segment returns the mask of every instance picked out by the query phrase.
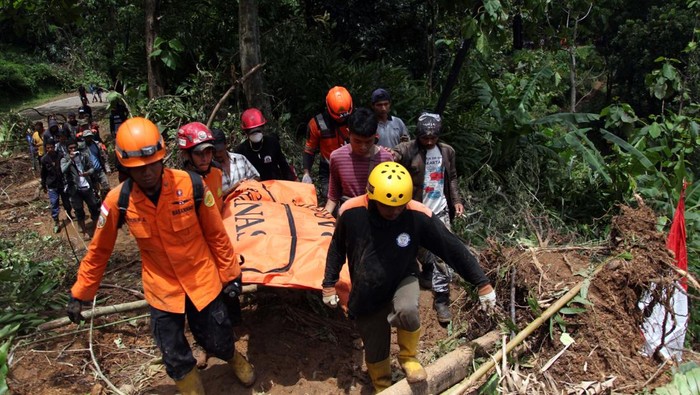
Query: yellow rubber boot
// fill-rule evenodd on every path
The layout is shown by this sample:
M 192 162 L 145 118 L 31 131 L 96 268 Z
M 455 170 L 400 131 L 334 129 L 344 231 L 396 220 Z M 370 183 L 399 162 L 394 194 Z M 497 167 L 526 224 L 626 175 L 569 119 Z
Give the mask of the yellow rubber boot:
M 378 393 L 384 390 L 392 385 L 391 365 L 391 361 L 389 357 L 384 360 L 379 362 L 373 363 L 366 363 L 371 380 L 377 394 Z
M 199 374 L 198 370 L 195 366 L 183 379 L 175 381 L 176 385 L 178 389 L 182 395 L 205 395 L 204 387 L 203 386 Z
M 406 375 L 406 378 L 409 383 L 415 383 L 425 381 L 427 378 L 427 373 L 416 358 L 418 345 L 420 337 L 420 327 L 415 331 L 411 332 L 397 328 L 397 341 L 400 348 L 398 359 L 400 364 Z
M 256 379 L 256 376 L 252 365 L 238 352 L 234 350 L 234 356 L 231 360 L 227 361 L 232 368 L 237 378 L 244 386 L 248 387 L 253 385 Z

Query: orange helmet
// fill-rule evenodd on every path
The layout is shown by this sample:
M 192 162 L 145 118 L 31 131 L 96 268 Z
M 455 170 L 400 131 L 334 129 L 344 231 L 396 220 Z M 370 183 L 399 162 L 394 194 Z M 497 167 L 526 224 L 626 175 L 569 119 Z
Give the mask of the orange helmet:
M 244 131 L 256 128 L 262 126 L 266 124 L 266 120 L 260 110 L 256 108 L 250 108 L 241 113 L 241 129 Z
M 206 147 L 213 146 L 214 138 L 208 127 L 202 123 L 198 122 L 192 122 L 182 126 L 178 131 L 178 145 L 181 150 L 188 150 L 197 146 L 202 145 L 199 149 Z
M 121 124 L 117 132 L 115 147 L 115 153 L 120 163 L 125 167 L 138 167 L 153 163 L 162 160 L 165 155 L 165 144 L 157 126 L 147 119 L 140 117 L 134 117 L 127 120 Z
M 329 113 L 336 121 L 342 121 L 350 115 L 353 111 L 353 104 L 351 95 L 346 88 L 340 86 L 336 86 L 330 89 L 326 97 L 326 106 Z

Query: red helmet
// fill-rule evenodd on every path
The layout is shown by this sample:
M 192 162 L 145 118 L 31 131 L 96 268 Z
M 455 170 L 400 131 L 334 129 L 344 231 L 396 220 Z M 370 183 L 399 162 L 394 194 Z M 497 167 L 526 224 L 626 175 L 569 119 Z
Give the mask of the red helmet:
M 241 113 L 241 129 L 244 131 L 256 128 L 265 125 L 267 121 L 260 110 L 256 108 L 250 108 Z
M 342 121 L 353 112 L 353 104 L 351 95 L 346 88 L 340 86 L 336 86 L 330 89 L 326 97 L 326 106 L 329 113 L 335 120 Z
M 182 126 L 178 131 L 178 145 L 181 150 L 188 150 L 204 143 L 208 143 L 211 147 L 214 140 L 214 138 L 210 130 L 203 124 L 199 122 L 193 122 Z

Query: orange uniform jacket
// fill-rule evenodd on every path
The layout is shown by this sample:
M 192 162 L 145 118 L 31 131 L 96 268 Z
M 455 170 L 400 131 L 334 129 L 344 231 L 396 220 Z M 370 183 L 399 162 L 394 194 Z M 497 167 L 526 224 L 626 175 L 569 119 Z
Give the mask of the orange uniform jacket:
M 323 132 L 318 124 L 317 118 L 315 117 L 308 122 L 307 126 L 308 136 L 305 145 L 304 152 L 314 156 L 319 149 L 323 159 L 328 163 L 330 162 L 330 154 L 336 149 L 344 145 L 349 136 L 349 130 L 347 124 L 334 126 L 325 121 L 328 126 L 329 130 Z
M 200 312 L 221 293 L 222 283 L 226 283 L 241 275 L 240 267 L 212 194 L 205 185 L 204 198 L 197 213 L 195 207 L 191 179 L 187 172 L 164 168 L 161 192 L 156 207 L 134 182 L 125 219 L 130 232 L 136 239 L 142 258 L 142 276 L 145 298 L 152 307 L 172 313 L 184 313 L 186 295 Z M 71 290 L 73 297 L 84 301 L 91 300 L 97 291 L 116 240 L 119 212 L 117 204 L 121 185 L 108 193 L 103 204 L 94 237 L 80 265 L 77 280 Z
M 215 199 L 216 205 L 220 212 L 223 210 L 223 192 L 222 188 L 223 180 L 223 174 L 221 170 L 217 168 L 212 166 L 209 173 L 203 177 L 205 183 L 213 194 Z

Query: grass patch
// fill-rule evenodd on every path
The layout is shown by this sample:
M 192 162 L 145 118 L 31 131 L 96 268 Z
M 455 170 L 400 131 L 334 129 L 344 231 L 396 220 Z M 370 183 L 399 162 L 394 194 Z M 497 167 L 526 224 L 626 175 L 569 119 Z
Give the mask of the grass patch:
M 0 99 L 0 113 L 13 112 L 17 112 L 24 109 L 33 107 L 55 100 L 75 95 L 76 97 L 78 92 L 71 93 L 67 93 L 58 87 L 48 87 L 47 89 L 30 97 L 20 98 L 6 98 Z

